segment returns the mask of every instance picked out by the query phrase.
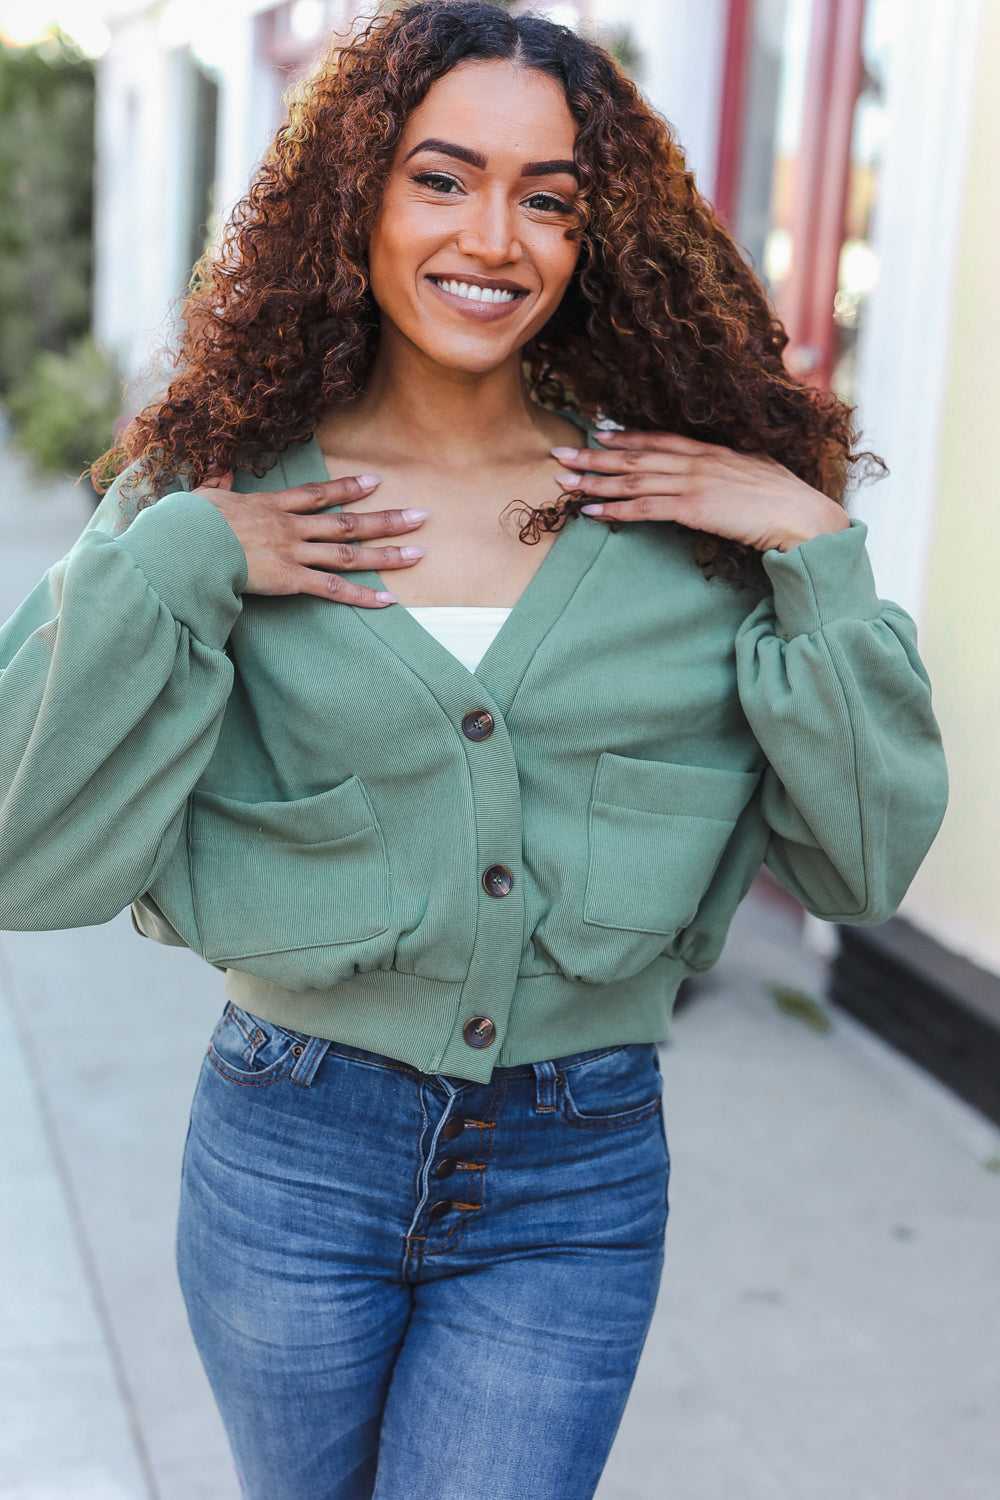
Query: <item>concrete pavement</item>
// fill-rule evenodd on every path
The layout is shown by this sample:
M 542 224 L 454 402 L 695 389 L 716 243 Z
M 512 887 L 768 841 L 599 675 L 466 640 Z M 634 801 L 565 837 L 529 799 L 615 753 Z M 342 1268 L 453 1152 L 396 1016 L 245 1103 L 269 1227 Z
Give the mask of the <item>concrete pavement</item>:
M 666 1121 L 674 1164 L 666 1277 L 642 1367 L 598 1500 L 994 1500 L 1000 1489 L 1000 1334 L 995 1308 L 1000 1270 L 1000 1132 L 846 1017 L 831 1012 L 828 1032 L 778 1009 L 770 988 L 779 983 L 822 995 L 823 964 L 803 948 L 791 909 L 758 893 L 742 907 L 723 961 L 679 1018 L 664 1057 Z M 186 1323 L 172 1264 L 173 1219 L 187 1108 L 208 1034 L 224 1001 L 220 975 L 188 954 L 143 941 L 123 917 L 105 927 L 51 934 L 0 934 L 0 1039 L 6 1064 L 0 1125 L 0 1500 L 236 1500 L 239 1490 Z M 5 616 L 79 530 L 89 511 L 78 492 L 34 485 L 9 451 L 0 450 L 0 615 Z

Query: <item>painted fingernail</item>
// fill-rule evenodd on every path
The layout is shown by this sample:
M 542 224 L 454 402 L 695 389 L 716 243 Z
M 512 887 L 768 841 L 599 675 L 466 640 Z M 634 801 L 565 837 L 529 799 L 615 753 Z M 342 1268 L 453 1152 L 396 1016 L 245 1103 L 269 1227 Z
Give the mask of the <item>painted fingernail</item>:
M 549 450 L 552 455 L 562 462 L 570 462 L 577 458 L 579 453 L 578 449 L 566 447 L 555 447 Z
M 565 487 L 572 488 L 576 488 L 580 486 L 582 476 L 578 473 L 559 473 L 555 476 L 556 482 Z
M 401 514 L 403 519 L 407 522 L 415 522 L 426 518 L 430 514 L 430 510 L 410 508 L 402 510 Z
M 412 559 L 422 557 L 425 553 L 425 549 L 421 547 L 411 546 L 400 548 L 400 556 L 406 559 Z
M 359 485 L 365 488 L 374 488 L 377 484 L 381 482 L 381 476 L 376 474 L 366 474 L 357 476 L 357 481 Z
M 591 503 L 581 507 L 581 513 L 593 516 L 601 515 L 604 510 L 604 505 L 597 503 Z
M 390 604 L 399 602 L 399 596 L 387 591 L 378 591 L 375 596 L 380 603 Z

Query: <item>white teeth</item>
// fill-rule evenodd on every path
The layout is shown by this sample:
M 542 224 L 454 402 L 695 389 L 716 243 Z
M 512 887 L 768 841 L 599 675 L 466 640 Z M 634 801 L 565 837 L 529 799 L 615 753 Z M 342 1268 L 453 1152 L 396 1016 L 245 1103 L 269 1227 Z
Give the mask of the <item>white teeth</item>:
M 482 287 L 452 280 L 438 282 L 438 284 L 453 295 L 459 296 L 467 300 L 474 300 L 493 303 L 500 302 L 506 303 L 514 300 L 515 294 L 511 291 L 505 289 Z

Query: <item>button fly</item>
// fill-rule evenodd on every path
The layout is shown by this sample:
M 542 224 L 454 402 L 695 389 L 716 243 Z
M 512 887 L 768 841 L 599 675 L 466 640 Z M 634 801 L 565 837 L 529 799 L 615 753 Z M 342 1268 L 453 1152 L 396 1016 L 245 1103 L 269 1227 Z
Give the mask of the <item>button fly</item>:
M 482 883 L 487 893 L 494 897 L 503 897 L 510 893 L 513 885 L 513 875 L 508 868 L 500 864 L 496 864 L 487 868 L 482 877 Z
M 487 738 L 493 732 L 494 722 L 492 715 L 487 711 L 474 711 L 465 715 L 462 722 L 463 731 L 470 740 L 478 742 Z
M 438 1179 L 443 1179 L 449 1177 L 455 1170 L 458 1164 L 457 1159 L 446 1157 L 440 1160 L 434 1170 L 433 1175 Z
M 467 1022 L 463 1029 L 463 1038 L 469 1046 L 476 1049 L 483 1049 L 491 1045 L 496 1035 L 496 1029 L 494 1023 L 487 1017 L 474 1017 Z
M 465 1129 L 465 1120 L 459 1117 L 452 1117 L 444 1125 L 441 1132 L 441 1137 L 449 1141 L 453 1140 Z
M 428 1211 L 428 1216 L 431 1221 L 436 1220 L 441 1218 L 448 1214 L 454 1206 L 450 1200 L 440 1200 L 431 1205 Z

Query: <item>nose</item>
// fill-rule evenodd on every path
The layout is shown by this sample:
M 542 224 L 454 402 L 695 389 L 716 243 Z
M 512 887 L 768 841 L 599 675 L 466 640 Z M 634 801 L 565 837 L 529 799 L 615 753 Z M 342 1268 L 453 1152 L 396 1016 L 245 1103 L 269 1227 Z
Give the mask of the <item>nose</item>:
M 497 191 L 489 194 L 476 195 L 470 200 L 468 216 L 459 233 L 457 243 L 459 251 L 465 256 L 491 267 L 498 267 L 515 263 L 521 259 L 523 250 L 517 235 L 516 211 L 509 202 L 506 192 Z

